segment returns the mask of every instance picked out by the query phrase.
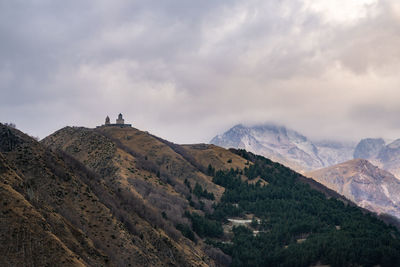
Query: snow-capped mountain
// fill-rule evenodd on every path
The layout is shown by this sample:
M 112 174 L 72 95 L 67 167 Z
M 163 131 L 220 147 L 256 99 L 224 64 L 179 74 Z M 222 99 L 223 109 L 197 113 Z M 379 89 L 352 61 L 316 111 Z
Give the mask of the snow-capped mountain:
M 352 158 L 354 147 L 351 145 L 335 142 L 326 141 L 322 142 L 313 142 L 303 135 L 295 131 L 282 126 L 278 126 L 270 124 L 248 127 L 240 124 L 235 126 L 223 134 L 213 138 L 210 143 L 227 148 L 242 148 L 257 154 L 263 155 L 273 160 L 281 163 L 301 172 L 317 169 L 346 161 Z

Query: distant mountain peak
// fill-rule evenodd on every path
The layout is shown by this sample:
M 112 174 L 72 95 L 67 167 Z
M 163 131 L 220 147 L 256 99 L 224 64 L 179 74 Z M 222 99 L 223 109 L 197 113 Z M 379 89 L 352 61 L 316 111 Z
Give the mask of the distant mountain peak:
M 240 148 L 245 149 L 254 153 L 262 155 L 288 166 L 298 171 L 305 171 L 315 169 L 345 161 L 352 158 L 353 147 L 344 144 L 339 146 L 336 141 L 335 145 L 330 145 L 330 142 L 326 142 L 322 145 L 314 143 L 302 134 L 294 130 L 287 128 L 284 126 L 271 123 L 266 123 L 252 126 L 245 126 L 241 124 L 236 125 L 224 133 L 213 138 L 210 143 L 227 148 Z
M 354 152 L 354 158 L 358 158 L 369 159 L 378 154 L 381 149 L 385 146 L 385 141 L 381 138 L 365 138 L 360 141 L 357 145 Z

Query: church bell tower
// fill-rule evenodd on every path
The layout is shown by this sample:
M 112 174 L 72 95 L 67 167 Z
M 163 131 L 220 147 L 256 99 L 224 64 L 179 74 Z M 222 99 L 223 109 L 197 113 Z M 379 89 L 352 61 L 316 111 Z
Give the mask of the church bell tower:
M 123 125 L 124 125 L 124 121 L 123 116 L 121 113 L 118 115 L 118 119 L 116 120 L 116 124 Z

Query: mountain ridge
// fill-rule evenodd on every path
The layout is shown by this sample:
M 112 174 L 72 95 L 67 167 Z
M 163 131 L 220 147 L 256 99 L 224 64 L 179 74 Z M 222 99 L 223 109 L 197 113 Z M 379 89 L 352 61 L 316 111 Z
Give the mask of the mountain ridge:
M 332 189 L 361 206 L 377 213 L 386 213 L 394 216 L 400 219 L 400 182 L 395 176 L 388 172 L 379 168 L 368 161 L 364 159 L 354 159 L 349 161 L 325 168 L 307 173 L 306 175 Z
M 239 124 L 226 131 L 223 135 L 218 135 L 209 142 L 226 148 L 242 148 L 257 154 L 265 156 L 290 167 L 297 171 L 303 172 L 324 167 L 345 161 L 351 158 L 353 151 L 352 145 L 337 142 L 327 141 L 313 142 L 303 135 L 295 131 L 284 126 L 278 126 L 274 124 L 266 124 L 247 127 L 241 124 Z

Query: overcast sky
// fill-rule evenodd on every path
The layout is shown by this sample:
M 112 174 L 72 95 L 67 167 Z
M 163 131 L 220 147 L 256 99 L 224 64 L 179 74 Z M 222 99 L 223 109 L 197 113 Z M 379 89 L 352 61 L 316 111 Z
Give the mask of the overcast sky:
M 67 125 L 94 127 L 103 123 L 107 114 L 114 120 L 121 111 L 127 122 L 142 130 L 146 130 L 169 140 L 180 143 L 208 142 L 214 135 L 221 133 L 238 123 L 250 124 L 272 122 L 285 125 L 315 139 L 355 140 L 366 137 L 400 138 L 400 2 L 396 0 L 215 0 L 188 1 L 184 0 L 114 0 L 38 1 L 0 0 L 0 122 L 14 122 L 20 130 L 41 138 Z

